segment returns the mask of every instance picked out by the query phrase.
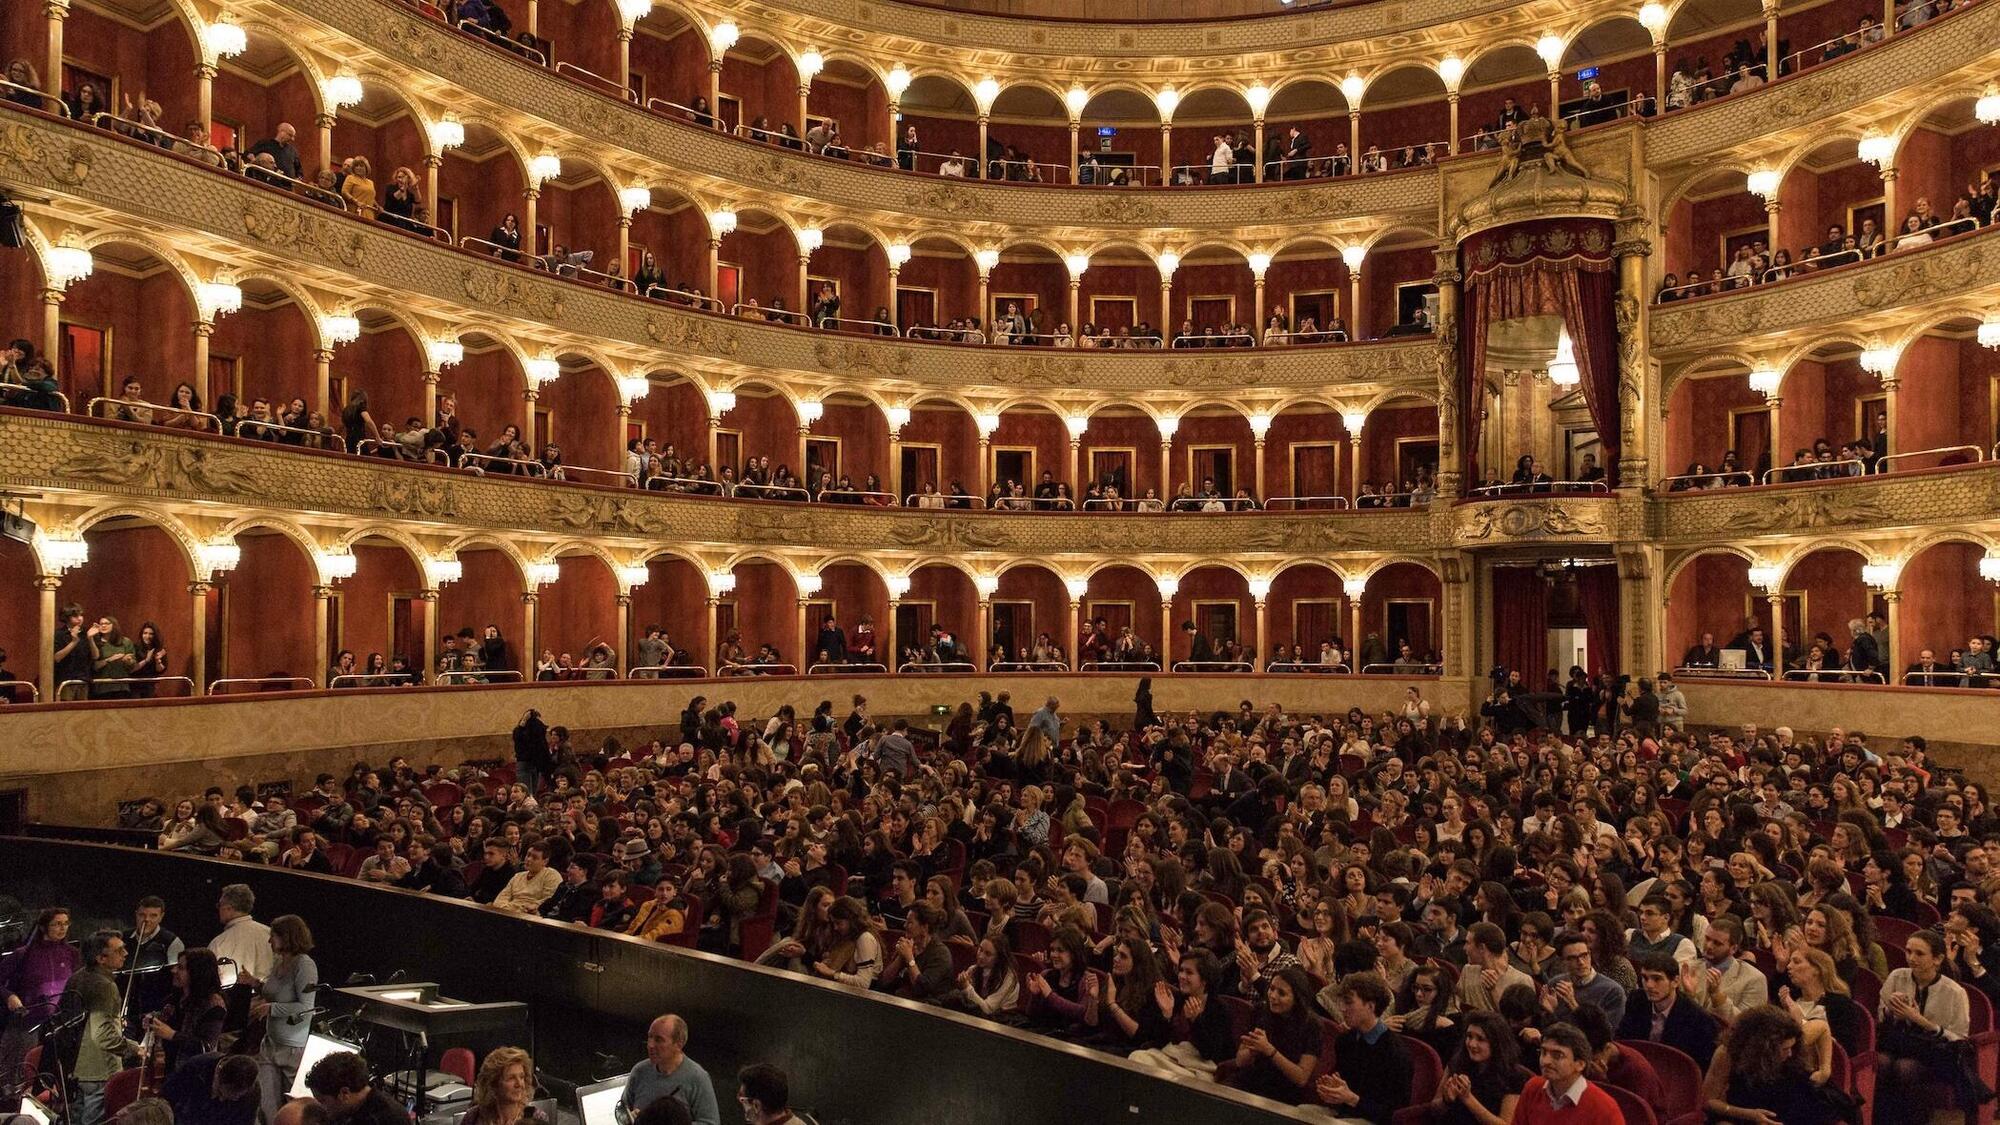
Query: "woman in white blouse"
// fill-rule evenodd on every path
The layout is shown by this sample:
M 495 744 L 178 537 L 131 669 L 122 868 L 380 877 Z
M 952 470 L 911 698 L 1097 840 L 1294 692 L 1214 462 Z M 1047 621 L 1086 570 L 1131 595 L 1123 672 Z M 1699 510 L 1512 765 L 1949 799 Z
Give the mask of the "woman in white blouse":
M 1905 942 L 1907 966 L 1891 972 L 1881 988 L 1878 1022 L 1878 1072 L 1881 1083 L 1876 1096 L 1877 1120 L 1888 1124 L 1890 1106 L 1896 1109 L 1895 1121 L 1923 1122 L 1929 1119 L 1935 1091 L 1956 1089 L 1963 1077 L 1951 1042 L 1966 1039 L 1970 1030 L 1969 998 L 1960 984 L 1941 974 L 1945 958 L 1942 936 L 1930 929 L 1910 935 Z

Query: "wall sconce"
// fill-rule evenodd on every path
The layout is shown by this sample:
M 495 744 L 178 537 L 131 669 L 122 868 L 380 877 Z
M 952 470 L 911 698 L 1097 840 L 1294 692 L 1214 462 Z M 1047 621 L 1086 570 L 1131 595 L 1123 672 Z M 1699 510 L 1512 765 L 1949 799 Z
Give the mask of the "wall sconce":
M 1262 279 L 1266 274 L 1272 262 L 1272 255 L 1264 252 L 1253 252 L 1246 257 L 1246 261 L 1255 278 Z
M 560 577 L 560 567 L 558 562 L 552 560 L 526 564 L 525 579 L 529 587 L 535 589 L 556 583 Z
M 329 346 L 338 346 L 357 341 L 361 332 L 361 324 L 356 316 L 344 314 L 323 315 L 319 321 L 319 327 L 322 337 Z
M 1156 260 L 1157 267 L 1163 279 L 1170 279 L 1177 271 L 1178 267 L 1181 263 L 1181 258 L 1177 251 L 1168 249 L 1160 252 Z
M 1360 245 L 1350 245 L 1342 248 L 1341 253 L 1342 260 L 1350 272 L 1359 272 L 1367 256 L 1367 247 Z
M 889 429 L 893 433 L 898 432 L 910 423 L 911 417 L 911 410 L 905 406 L 893 406 L 886 409 L 885 414 Z
M 1558 70 L 1566 47 L 1564 40 L 1559 36 L 1548 34 L 1539 38 L 1534 47 L 1535 52 L 1550 72 Z
M 1344 578 L 1342 584 L 1343 593 L 1349 600 L 1357 600 L 1363 597 L 1367 586 L 1367 576 Z
M 1638 11 L 1637 18 L 1642 27 L 1646 29 L 1656 42 L 1660 41 L 1669 24 L 1669 14 L 1665 6 L 1655 0 L 1648 0 Z
M 464 357 L 464 345 L 456 339 L 434 339 L 425 341 L 426 352 L 432 371 L 439 371 L 462 362 Z
M 1089 416 L 1083 415 L 1068 415 L 1064 420 L 1072 441 L 1078 440 L 1088 429 L 1090 422 Z
M 1858 141 L 1857 152 L 1859 159 L 1875 166 L 1880 169 L 1893 163 L 1897 149 L 1897 144 L 1893 137 L 1886 136 L 1875 130 L 1871 130 Z
M 560 156 L 552 151 L 544 151 L 531 159 L 528 165 L 528 178 L 531 186 L 538 189 L 546 182 L 560 176 L 562 167 Z
M 1989 552 L 1980 559 L 1978 565 L 1978 572 L 1981 578 L 2000 585 L 2000 555 Z
M 740 37 L 740 30 L 734 22 L 725 20 L 711 29 L 707 35 L 713 56 L 719 56 L 724 54 L 736 45 Z
M 1180 584 L 1178 576 L 1155 576 L 1156 586 L 1159 594 L 1163 601 L 1170 601 L 1179 593 Z
M 1064 256 L 1064 264 L 1071 279 L 1078 279 L 1088 270 L 1090 263 L 1090 256 L 1085 253 L 1073 253 Z
M 1270 414 L 1259 411 L 1249 415 L 1247 420 L 1254 439 L 1259 442 L 1265 440 L 1273 420 Z
M 1081 601 L 1088 589 L 1088 579 L 1080 577 L 1064 578 L 1064 587 L 1069 600 L 1073 603 Z
M 1064 96 L 1064 104 L 1072 120 L 1079 120 L 1089 102 L 1091 94 L 1080 85 L 1073 85 L 1066 92 Z
M 2000 312 L 1989 312 L 1983 319 L 1977 331 L 1977 339 L 1980 345 L 1989 348 L 2000 349 Z
M 973 92 L 980 116 L 986 116 L 1001 90 L 998 81 L 989 76 L 981 79 L 974 85 Z
M 1748 191 L 1768 201 L 1778 196 L 1782 180 L 1782 174 L 1773 169 L 1760 169 L 1749 172 L 1746 178 Z
M 336 552 L 315 552 L 314 561 L 323 583 L 327 584 L 353 577 L 357 569 L 358 559 L 349 549 L 343 549 Z
M 1882 379 L 1893 377 L 1900 357 L 1901 349 L 1896 347 L 1878 347 L 1863 350 L 1858 360 L 1863 370 Z
M 1339 88 L 1348 106 L 1349 112 L 1358 112 L 1368 84 L 1356 73 L 1351 72 L 1340 81 Z
M 624 375 L 616 377 L 616 386 L 621 400 L 628 405 L 646 397 L 650 393 L 651 383 L 645 375 Z
M 88 278 L 94 272 L 94 257 L 88 249 L 67 242 L 50 247 L 45 262 L 45 271 L 50 288 L 66 290 L 71 284 Z
M 211 322 L 218 316 L 239 312 L 242 306 L 243 296 L 240 286 L 228 281 L 201 282 L 197 287 L 196 295 L 200 319 Z
M 203 44 L 207 51 L 218 59 L 227 59 L 241 54 L 247 47 L 247 36 L 244 30 L 225 16 L 203 27 L 201 35 Z
M 1900 566 L 1894 563 L 1869 563 L 1862 566 L 1862 578 L 1865 585 L 1874 590 L 1881 591 L 1893 590 L 1900 575 Z
M 816 227 L 803 227 L 796 232 L 796 239 L 802 253 L 809 256 L 822 247 L 824 243 L 824 231 Z
M 537 390 L 560 377 L 561 371 L 559 362 L 551 357 L 544 356 L 527 360 L 523 366 L 526 377 L 531 387 Z
M 1248 592 L 1254 602 L 1263 602 L 1268 600 L 1272 585 L 1271 579 L 1266 578 L 1253 578 L 1248 580 Z
M 706 576 L 708 588 L 712 597 L 719 597 L 735 591 L 737 581 L 732 570 L 710 570 Z
M 912 577 L 905 575 L 892 575 L 884 579 L 885 585 L 889 597 L 892 601 L 899 600 L 908 594 L 912 585 Z
M 1001 581 L 997 575 L 983 574 L 974 577 L 975 590 L 982 601 L 990 600 L 998 590 Z
M 885 250 L 889 264 L 892 268 L 899 269 L 909 261 L 913 253 L 912 247 L 908 243 L 896 242 L 888 245 Z
M 1438 63 L 1437 72 L 1449 92 L 1455 92 L 1459 89 L 1466 67 L 1464 61 L 1456 55 L 1448 55 Z
M 891 100 L 897 102 L 912 83 L 913 78 L 909 71 L 901 64 L 896 64 L 885 77 L 884 84 Z
M 718 417 L 733 410 L 737 404 L 737 396 L 733 391 L 723 390 L 716 390 L 707 395 L 711 417 Z
M 427 559 L 424 567 L 430 588 L 437 588 L 460 581 L 463 576 L 463 562 L 455 557 Z
M 85 565 L 89 557 L 88 543 L 80 536 L 73 538 L 54 538 L 40 535 L 37 540 L 37 547 L 44 566 L 52 574 L 61 575 Z
M 449 149 L 462 146 L 465 141 L 465 127 L 453 114 L 446 114 L 442 119 L 429 125 L 428 134 L 434 149 L 441 153 Z
M 647 584 L 650 579 L 650 568 L 642 563 L 617 567 L 615 571 L 615 576 L 620 585 L 629 590 L 638 588 Z
M 1757 564 L 1749 567 L 1747 573 L 1749 584 L 1768 593 L 1777 589 L 1783 580 L 1783 571 L 1781 567 L 1769 564 Z
M 976 414 L 974 420 L 979 433 L 982 440 L 990 438 L 1000 425 L 1001 417 L 998 413 L 985 412 Z
M 649 187 L 636 185 L 619 189 L 618 198 L 623 212 L 628 216 L 633 216 L 649 208 L 652 202 L 652 192 Z
M 1750 388 L 1767 399 L 1776 397 L 1782 384 L 1783 373 L 1775 368 L 1763 367 L 1754 369 L 1749 373 L 1748 380 Z
M 363 89 L 360 80 L 355 75 L 343 71 L 325 80 L 323 87 L 324 100 L 331 112 L 337 113 L 339 110 L 359 104 L 363 97 Z
M 796 64 L 801 84 L 808 85 L 824 69 L 825 63 L 824 56 L 815 49 L 809 49 L 800 56 Z
M 1177 433 L 1180 425 L 1180 420 L 1178 416 L 1162 416 L 1155 419 L 1158 430 L 1162 441 L 1170 442 Z
M 1000 250 L 993 248 L 986 248 L 975 251 L 974 256 L 975 264 L 982 275 L 989 274 L 996 267 L 1000 260 L 1001 254 Z
M 813 400 L 802 400 L 797 405 L 796 410 L 800 425 L 808 427 L 814 424 L 824 416 L 825 407 L 823 401 Z
M 618 0 L 618 9 L 625 24 L 629 26 L 635 24 L 649 14 L 653 6 L 653 0 Z
M 723 208 L 708 212 L 707 216 L 713 238 L 720 239 L 737 229 L 737 217 L 736 212 L 730 209 Z
M 795 578 L 795 587 L 799 598 L 808 599 L 817 596 L 823 588 L 823 578 L 817 574 L 797 574 Z
M 1365 424 L 1368 414 L 1367 410 L 1343 410 L 1340 414 L 1343 427 L 1350 436 L 1359 436 Z
M 1174 113 L 1180 103 L 1181 97 L 1176 88 L 1171 85 L 1156 92 L 1154 96 L 1154 100 L 1161 117 L 1162 123 L 1170 123 Z
M 1272 98 L 1272 91 L 1261 83 L 1252 86 L 1244 92 L 1244 97 L 1255 120 L 1260 120 L 1264 117 Z
M 1975 116 L 1982 124 L 1991 125 L 2000 124 L 2000 84 L 1988 84 L 1976 102 L 1974 110 Z

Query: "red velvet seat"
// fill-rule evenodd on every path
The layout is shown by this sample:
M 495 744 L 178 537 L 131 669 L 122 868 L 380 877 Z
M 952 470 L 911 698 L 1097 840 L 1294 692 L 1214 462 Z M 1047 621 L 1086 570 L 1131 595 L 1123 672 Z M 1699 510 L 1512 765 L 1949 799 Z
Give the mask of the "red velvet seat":
M 142 1067 L 133 1067 L 118 1072 L 110 1077 L 105 1086 L 103 1108 L 104 1120 L 108 1121 L 114 1118 L 137 1099 L 143 1073 Z
M 439 1063 L 439 1069 L 457 1078 L 465 1085 L 473 1086 L 476 1075 L 476 1062 L 474 1054 L 469 1048 L 455 1047 L 444 1051 Z
M 1652 1107 L 1636 1094 L 1622 1087 L 1605 1083 L 1599 1083 L 1600 1087 L 1610 1094 L 1620 1109 L 1625 1125 L 1660 1125 L 1661 1118 Z
M 1703 1090 L 1704 1073 L 1701 1064 L 1681 1050 L 1673 1046 L 1641 1039 L 1619 1039 L 1618 1044 L 1639 1054 L 1652 1066 L 1660 1081 L 1663 1101 L 1659 1108 L 1661 1117 L 1670 1122 L 1691 1113 L 1702 1114 L 1706 1100 Z

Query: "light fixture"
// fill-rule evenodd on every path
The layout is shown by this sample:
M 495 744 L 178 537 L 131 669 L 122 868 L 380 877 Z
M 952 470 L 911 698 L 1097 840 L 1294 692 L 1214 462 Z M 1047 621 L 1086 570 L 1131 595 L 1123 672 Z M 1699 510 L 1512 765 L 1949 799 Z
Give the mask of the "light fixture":
M 2000 583 L 2000 554 L 1989 553 L 1980 558 L 1978 565 L 1978 572 L 1981 578 L 1990 582 Z
M 323 87 L 324 99 L 330 111 L 337 112 L 341 109 L 356 105 L 362 101 L 363 93 L 361 82 L 355 75 L 343 71 L 325 80 Z
M 1077 440 L 1088 430 L 1090 422 L 1089 416 L 1072 414 L 1065 417 L 1065 425 L 1073 442 Z
M 889 429 L 893 433 L 899 432 L 911 421 L 911 410 L 905 406 L 893 406 L 886 409 L 885 414 Z
M 1447 89 L 1454 92 L 1458 89 L 1466 68 L 1464 61 L 1456 55 L 1448 55 L 1438 63 L 1437 72 Z
M 1064 256 L 1064 262 L 1069 276 L 1073 279 L 1079 278 L 1088 270 L 1090 263 L 1090 256 L 1086 253 L 1073 253 Z
M 1783 580 L 1783 571 L 1781 567 L 1769 564 L 1756 564 L 1749 567 L 1747 571 L 1749 585 L 1768 592 L 1775 590 Z
M 1157 428 L 1162 441 L 1170 442 L 1177 433 L 1180 425 L 1180 420 L 1178 416 L 1161 416 L 1155 419 Z
M 991 599 L 998 590 L 1000 583 L 999 575 L 983 574 L 975 576 L 974 583 L 977 594 L 982 601 Z
M 886 248 L 886 254 L 891 267 L 898 270 L 909 261 L 913 253 L 912 248 L 908 243 L 900 242 L 890 243 Z
M 1749 371 L 1748 381 L 1751 389 L 1768 399 L 1776 396 L 1781 386 L 1783 374 L 1779 369 L 1768 367 L 1760 367 Z
M 1180 583 L 1178 577 L 1162 575 L 1155 578 L 1156 586 L 1161 599 L 1169 601 L 1176 596 L 1179 591 Z
M 232 539 L 200 544 L 197 550 L 197 559 L 201 568 L 213 574 L 234 570 L 240 564 L 242 553 L 240 546 Z
M 1064 96 L 1064 103 L 1072 120 L 1079 118 L 1089 103 L 1090 95 L 1088 91 L 1080 85 L 1072 85 L 1066 92 Z
M 441 119 L 429 125 L 428 132 L 433 148 L 441 153 L 446 150 L 462 146 L 465 141 L 465 127 L 454 115 L 448 114 Z
M 803 598 L 811 598 L 819 594 L 823 587 L 823 578 L 817 574 L 800 574 L 795 576 L 795 584 L 798 597 Z
M 1168 249 L 1161 251 L 1156 261 L 1158 270 L 1163 278 L 1172 278 L 1181 263 L 1181 258 L 1177 251 Z
M 1893 563 L 1868 563 L 1861 568 L 1863 584 L 1874 590 L 1893 590 L 1900 575 L 1900 566 Z
M 325 583 L 329 584 L 333 582 L 353 577 L 357 570 L 358 560 L 351 550 L 343 549 L 335 552 L 315 552 L 314 560 L 319 573 Z
M 463 577 L 464 567 L 462 561 L 455 557 L 427 559 L 424 567 L 430 588 L 437 588 L 460 581 Z
M 1073 603 L 1081 600 L 1088 591 L 1088 579 L 1084 577 L 1074 577 L 1064 579 L 1064 587 L 1069 600 Z
M 1349 112 L 1358 112 L 1367 84 L 1358 74 L 1351 72 L 1339 82 L 1340 91 L 1347 103 Z
M 559 361 L 552 357 L 545 356 L 525 360 L 523 366 L 526 378 L 531 387 L 537 389 L 560 378 L 561 371 Z
M 1554 71 L 1559 68 L 1566 45 L 1560 36 L 1548 34 L 1538 38 L 1534 48 L 1535 52 L 1549 70 Z
M 719 239 L 736 230 L 738 221 L 736 211 L 726 208 L 721 208 L 708 212 L 707 217 L 713 237 Z
M 207 51 L 217 59 L 228 59 L 240 54 L 247 48 L 247 37 L 245 31 L 238 25 L 224 17 L 215 22 L 205 25 L 202 30 L 202 41 Z
M 906 575 L 891 575 L 884 579 L 887 594 L 892 601 L 899 600 L 908 594 L 912 586 L 912 579 Z
M 1552 384 L 1565 388 L 1576 386 L 1580 381 L 1580 371 L 1576 358 L 1572 339 L 1565 324 L 1560 330 L 1555 355 L 1547 366 L 1547 374 Z
M 528 564 L 525 568 L 525 576 L 528 586 L 536 588 L 555 584 L 560 579 L 560 567 L 557 561 L 543 561 Z
M 996 248 L 984 248 L 974 252 L 974 261 L 980 273 L 989 274 L 1000 263 L 1001 251 Z
M 1857 152 L 1859 159 L 1875 166 L 1879 169 L 1893 162 L 1897 149 L 1895 139 L 1872 129 L 1857 143 Z
M 528 176 L 531 186 L 539 189 L 542 184 L 559 176 L 562 170 L 561 156 L 551 151 L 543 151 L 531 159 L 528 165 Z
M 824 56 L 816 50 L 808 49 L 798 59 L 797 66 L 800 82 L 804 84 L 810 84 L 815 77 L 824 69 L 825 63 Z
M 1665 6 L 1655 0 L 1649 0 L 1640 7 L 1637 16 L 1638 21 L 1657 41 L 1668 26 L 1669 14 Z
M 710 391 L 707 395 L 711 417 L 718 417 L 733 410 L 737 404 L 737 396 L 733 391 L 725 390 Z
M 1975 103 L 1974 111 L 1976 119 L 1983 124 L 1992 125 L 2000 124 L 2000 84 L 1989 84 Z
M 645 186 L 635 185 L 619 189 L 618 196 L 619 202 L 624 213 L 629 216 L 635 215 L 649 208 L 652 202 L 652 190 Z
M 86 564 L 89 557 L 88 545 L 83 538 L 54 538 L 40 535 L 37 539 L 37 546 L 43 565 L 49 573 L 59 576 Z
M 64 289 L 76 282 L 88 278 L 94 270 L 94 258 L 89 250 L 80 246 L 66 243 L 53 246 L 48 251 L 45 264 L 46 278 L 51 288 Z
M 1369 413 L 1365 410 L 1343 410 L 1340 414 L 1343 427 L 1346 433 L 1351 436 L 1358 436 L 1364 427 Z
M 1174 86 L 1168 86 L 1156 92 L 1154 96 L 1154 100 L 1161 117 L 1163 123 L 1170 121 L 1182 98 Z
M 356 316 L 344 314 L 323 315 L 319 320 L 319 326 L 322 337 L 329 346 L 338 346 L 358 340 L 361 333 L 361 324 Z
M 464 355 L 464 344 L 454 339 L 426 341 L 426 350 L 431 370 L 436 371 L 462 363 Z
M 1860 355 L 1859 362 L 1864 371 L 1881 378 L 1893 377 L 1900 357 L 1900 349 L 1895 347 L 1877 347 L 1863 350 Z
M 734 22 L 725 20 L 711 29 L 707 35 L 713 56 L 720 56 L 735 46 L 740 37 L 740 30 Z
M 801 426 L 811 426 L 824 416 L 825 407 L 823 402 L 815 400 L 804 400 L 797 404 L 797 415 Z
M 650 380 L 645 375 L 624 375 L 616 377 L 616 384 L 619 395 L 623 402 L 630 404 L 644 398 L 649 394 L 651 386 Z
M 635 24 L 645 17 L 651 10 L 653 6 L 652 0 L 618 0 L 618 9 L 626 24 L 630 25 Z
M 996 79 L 989 76 L 978 81 L 972 90 L 981 116 L 989 112 L 1001 89 Z
M 209 281 L 199 283 L 196 290 L 197 305 L 201 320 L 212 321 L 218 316 L 235 313 L 242 308 L 243 296 L 240 286 L 228 281 Z
M 719 596 L 733 592 L 737 583 L 736 577 L 732 570 L 710 570 L 706 576 L 708 588 L 712 596 Z
M 2000 311 L 1988 312 L 1977 329 L 1977 340 L 1983 347 L 2000 349 Z
M 1264 277 L 1272 262 L 1272 255 L 1264 252 L 1254 252 L 1246 256 L 1246 261 L 1254 277 L 1259 278 Z
M 1367 576 L 1347 577 L 1343 579 L 1342 586 L 1343 592 L 1348 599 L 1352 600 L 1361 598 L 1366 591 L 1367 581 Z
M 1267 600 L 1272 586 L 1271 580 L 1267 578 L 1250 578 L 1247 584 L 1249 594 L 1254 602 L 1263 602 Z
M 1365 260 L 1367 253 L 1367 247 L 1360 245 L 1350 245 L 1342 248 L 1340 256 L 1350 272 L 1358 271 Z
M 824 231 L 816 227 L 805 227 L 799 229 L 795 236 L 800 248 L 801 252 L 809 256 L 814 253 L 824 245 Z
M 998 413 L 988 412 L 983 412 L 975 415 L 974 420 L 982 440 L 988 439 L 998 428 L 1002 419 Z
M 1262 442 L 1268 433 L 1273 420 L 1272 416 L 1259 410 L 1249 415 L 1247 421 L 1254 438 L 1257 442 Z
M 1760 169 L 1749 172 L 1746 178 L 1748 191 L 1768 201 L 1778 195 L 1782 180 L 1782 174 L 1774 169 Z
M 650 579 L 650 568 L 645 564 L 624 565 L 616 568 L 615 575 L 620 585 L 629 589 L 634 589 L 645 585 Z
M 892 101 L 898 100 L 911 84 L 913 79 L 909 71 L 900 63 L 893 67 L 884 80 L 885 87 Z
M 1258 83 L 1246 90 L 1244 96 L 1254 119 L 1261 119 L 1265 114 L 1272 99 L 1272 91 L 1262 83 Z

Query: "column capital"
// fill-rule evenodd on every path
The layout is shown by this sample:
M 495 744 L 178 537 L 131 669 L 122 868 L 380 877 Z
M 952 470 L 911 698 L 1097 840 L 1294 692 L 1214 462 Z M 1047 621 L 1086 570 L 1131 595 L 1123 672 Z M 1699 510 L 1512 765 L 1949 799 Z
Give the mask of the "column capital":
M 334 113 L 321 112 L 315 115 L 314 120 L 316 126 L 323 130 L 330 130 L 335 124 L 337 119 Z
M 421 378 L 423 383 L 429 386 L 435 386 L 441 381 L 441 372 L 434 370 L 426 370 L 421 373 Z
M 523 391 L 524 401 L 531 403 L 538 401 L 539 395 L 538 391 L 534 386 L 529 386 Z
M 1879 592 L 1886 603 L 1895 604 L 1899 602 L 1901 598 L 1901 593 L 1900 589 L 1886 589 Z
M 1776 216 L 1782 211 L 1782 202 L 1780 198 L 1774 196 L 1765 200 L 1764 208 L 1768 215 Z
M 320 584 L 312 587 L 312 593 L 314 598 L 318 600 L 327 600 L 331 598 L 333 593 L 333 589 L 330 585 Z
M 1893 394 L 1900 386 L 1900 378 L 1893 375 L 1881 377 L 1880 383 L 1883 389 L 1887 392 Z
M 709 69 L 712 74 L 720 74 L 723 64 L 721 58 L 712 58 L 709 63 Z
M 214 588 L 213 583 L 205 580 L 197 580 L 189 583 L 187 587 L 188 592 L 195 596 L 204 596 Z
M 523 196 L 525 200 L 532 201 L 538 201 L 541 195 L 540 187 L 532 186 L 524 188 Z
M 423 160 L 424 164 L 427 168 L 441 168 L 444 160 L 443 154 L 439 152 L 426 153 Z
M 331 363 L 334 355 L 332 348 L 318 348 L 313 353 L 313 357 L 317 363 Z
M 618 220 L 618 225 L 621 230 L 629 230 L 633 225 L 633 216 L 629 213 L 625 213 L 620 216 Z
M 192 325 L 193 334 L 199 338 L 212 337 L 215 327 L 213 320 L 196 320 Z
M 1898 177 L 1898 167 L 1892 163 L 1881 168 L 1879 174 L 1882 181 L 1886 183 L 1892 183 L 1896 181 Z
M 43 13 L 47 19 L 57 21 L 65 20 L 70 10 L 69 0 L 44 0 Z
M 219 73 L 219 68 L 217 64 L 205 60 L 196 64 L 195 73 L 198 79 L 204 81 L 213 81 Z
M 632 595 L 628 593 L 622 593 L 616 596 L 616 604 L 621 608 L 629 609 L 632 603 Z
M 539 601 L 539 593 L 536 591 L 524 591 L 520 597 L 524 605 L 531 606 L 537 605 Z
M 620 419 L 626 419 L 630 417 L 632 413 L 632 403 L 621 401 L 618 407 L 618 411 Z
M 46 287 L 41 290 L 41 297 L 45 304 L 54 305 L 60 305 L 66 297 L 66 290 L 54 287 Z
M 620 42 L 631 42 L 635 36 L 635 29 L 633 25 L 627 23 L 621 25 L 617 32 L 617 37 Z
M 62 584 L 62 577 L 58 575 L 45 575 L 36 576 L 32 581 L 33 587 L 39 591 L 53 591 L 59 589 Z

